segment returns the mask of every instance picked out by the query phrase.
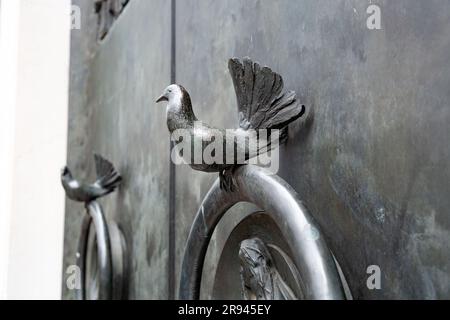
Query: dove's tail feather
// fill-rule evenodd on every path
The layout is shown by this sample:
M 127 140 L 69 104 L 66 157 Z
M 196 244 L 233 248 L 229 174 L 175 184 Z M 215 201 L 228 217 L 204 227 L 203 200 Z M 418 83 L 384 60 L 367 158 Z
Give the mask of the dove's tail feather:
M 97 175 L 97 179 L 96 184 L 110 192 L 114 191 L 122 181 L 122 178 L 116 170 L 112 164 L 112 163 L 105 159 L 99 155 L 95 154 L 95 162 Z
M 229 60 L 229 68 L 233 81 L 236 93 L 239 114 L 240 126 L 243 130 L 254 129 L 280 129 L 280 140 L 287 138 L 287 132 L 285 128 L 289 123 L 297 119 L 303 115 L 305 111 L 305 107 L 299 102 L 294 91 L 283 92 L 283 80 L 281 76 L 267 67 L 262 67 L 248 58 L 244 58 L 242 62 L 238 59 L 234 58 Z

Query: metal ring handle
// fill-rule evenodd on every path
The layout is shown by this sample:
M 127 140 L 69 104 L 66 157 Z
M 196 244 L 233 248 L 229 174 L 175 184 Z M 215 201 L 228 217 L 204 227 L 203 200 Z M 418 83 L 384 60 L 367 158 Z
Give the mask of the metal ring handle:
M 293 253 L 293 259 L 306 286 L 305 299 L 345 299 L 345 295 L 337 268 L 332 255 L 316 223 L 293 189 L 284 180 L 262 168 L 250 165 L 246 165 L 237 169 L 234 175 L 238 192 L 225 192 L 220 189 L 218 179 L 212 186 L 202 203 L 191 228 L 185 250 L 181 272 L 179 298 L 183 300 L 199 299 L 201 279 L 204 261 L 209 243 L 216 226 L 227 211 L 238 202 L 250 202 L 258 206 L 269 214 L 278 225 Z
M 81 288 L 77 292 L 76 298 L 79 300 L 87 300 L 86 287 L 86 259 L 88 251 L 88 244 L 89 232 L 92 221 L 94 224 L 96 234 L 97 254 L 97 260 L 99 268 L 99 289 L 98 300 L 111 300 L 113 296 L 112 256 L 111 251 L 111 242 L 107 223 L 101 207 L 95 200 L 86 205 L 87 213 L 83 220 L 82 225 L 78 248 L 77 261 L 77 265 L 80 269 L 81 273 Z

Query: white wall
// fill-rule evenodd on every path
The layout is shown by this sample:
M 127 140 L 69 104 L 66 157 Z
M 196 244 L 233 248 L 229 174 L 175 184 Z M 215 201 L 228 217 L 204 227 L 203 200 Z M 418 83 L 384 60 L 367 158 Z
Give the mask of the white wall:
M 0 183 L 0 299 L 60 299 L 61 293 L 64 211 L 64 194 L 59 179 L 60 168 L 65 164 L 66 156 L 70 35 L 70 0 L 2 0 L 0 26 L 0 147 L 1 153 L 0 172 L 1 176 Z
M 1 152 L 0 161 L 0 262 L 0 298 L 5 298 L 7 295 L 7 278 L 9 247 L 9 237 L 10 219 L 12 208 L 12 198 L 14 146 L 14 131 L 15 117 L 16 91 L 18 32 L 19 7 L 18 2 L 10 1 L 2 1 L 2 6 L 0 10 L 0 98 L 1 102 L 0 109 L 0 148 Z

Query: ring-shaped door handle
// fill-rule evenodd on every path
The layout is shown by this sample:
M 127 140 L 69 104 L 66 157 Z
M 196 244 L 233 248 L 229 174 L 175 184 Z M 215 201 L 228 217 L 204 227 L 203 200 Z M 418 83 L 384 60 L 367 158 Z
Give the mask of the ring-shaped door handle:
M 80 288 L 77 292 L 76 299 L 81 300 L 86 300 L 92 298 L 88 291 L 88 282 L 96 281 L 96 290 L 95 299 L 102 300 L 123 299 L 126 295 L 127 268 L 126 261 L 126 247 L 125 240 L 121 232 L 115 223 L 107 221 L 103 212 L 102 208 L 98 202 L 92 201 L 86 205 L 87 213 L 83 219 L 78 246 L 77 259 L 77 265 L 81 273 Z M 97 275 L 94 280 L 87 278 L 88 258 L 96 259 Z M 90 241 L 90 237 L 94 237 L 94 242 Z M 94 234 L 89 234 L 94 231 Z
M 312 216 L 300 200 L 297 193 L 282 179 L 262 168 L 250 165 L 246 165 L 237 169 L 234 175 L 238 190 L 234 192 L 226 192 L 220 189 L 218 179 L 214 184 L 202 202 L 190 231 L 185 249 L 181 272 L 179 298 L 183 300 L 199 299 L 203 266 L 208 246 L 213 233 L 217 225 L 225 213 L 233 206 L 239 202 L 251 202 L 269 214 L 277 224 L 291 249 L 293 255 L 292 259 L 298 268 L 302 280 L 305 285 L 305 299 L 346 299 L 343 287 L 333 256 Z

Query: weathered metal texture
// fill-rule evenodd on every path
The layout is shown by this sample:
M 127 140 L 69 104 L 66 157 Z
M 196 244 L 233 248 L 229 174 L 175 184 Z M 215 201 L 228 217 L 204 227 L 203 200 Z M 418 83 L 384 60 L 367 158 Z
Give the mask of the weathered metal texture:
M 348 281 L 355 299 L 412 298 L 450 298 L 450 218 L 448 208 L 450 204 L 450 145 L 447 140 L 450 135 L 450 76 L 445 67 L 450 64 L 450 24 L 450 2 L 443 0 L 427 1 L 377 1 L 381 9 L 382 30 L 368 30 L 366 25 L 368 1 L 303 0 L 299 1 L 242 1 L 185 0 L 177 2 L 177 81 L 189 90 L 197 116 L 209 124 L 222 127 L 235 127 L 238 120 L 235 111 L 227 108 L 234 103 L 232 82 L 227 72 L 226 60 L 232 56 L 247 56 L 269 66 L 284 76 L 286 86 L 295 90 L 310 112 L 307 123 L 291 125 L 290 140 L 282 150 L 280 175 L 300 194 L 319 224 Z M 186 167 L 177 167 L 177 266 L 180 266 L 185 242 L 198 205 L 212 183 L 213 176 L 193 171 Z M 366 285 L 368 265 L 380 265 L 382 290 L 369 290 Z M 216 250 L 214 236 L 210 250 Z
M 179 295 L 180 299 L 199 299 L 201 282 L 204 261 L 211 237 L 217 225 L 226 211 L 237 203 L 242 201 L 256 204 L 272 216 L 292 250 L 293 259 L 297 266 L 303 283 L 303 292 L 306 299 L 343 299 L 345 296 L 338 272 L 332 256 L 320 231 L 313 218 L 308 212 L 293 189 L 280 178 L 261 168 L 249 165 L 241 167 L 236 170 L 235 176 L 238 192 L 229 192 L 221 190 L 217 180 L 206 196 L 199 209 L 191 229 L 186 246 L 182 265 Z
M 170 32 L 170 2 L 162 0 L 148 1 L 131 1 L 116 22 L 117 26 L 99 45 L 96 40 L 96 16 L 85 22 L 94 8 L 93 0 L 78 2 L 82 10 L 82 28 L 72 32 L 71 92 L 68 163 L 76 175 L 82 173 L 90 177 L 94 176 L 93 166 L 86 168 L 83 163 L 88 163 L 94 152 L 102 153 L 116 165 L 123 178 L 123 183 L 119 191 L 101 202 L 108 219 L 116 221 L 123 232 L 128 246 L 128 258 L 130 274 L 129 299 L 164 299 L 168 297 L 168 253 L 169 161 L 169 139 L 164 121 L 165 110 L 154 105 L 155 96 L 170 82 L 170 60 L 167 56 L 170 52 L 171 41 Z M 65 267 L 75 264 L 76 245 L 79 234 L 83 212 L 78 204 L 74 206 L 68 202 L 66 210 Z M 64 269 L 63 298 L 73 298 L 74 294 L 65 285 L 67 276 Z
M 247 1 L 177 0 L 176 25 L 176 80 L 191 92 L 196 114 L 204 121 L 218 127 L 235 127 L 238 122 L 237 113 L 227 107 L 236 104 L 226 62 L 232 56 L 249 56 L 283 75 L 286 87 L 295 90 L 309 111 L 309 122 L 290 126 L 290 140 L 282 150 L 280 175 L 299 193 L 320 226 L 348 281 L 355 299 L 410 298 L 449 298 L 450 292 L 450 218 L 447 212 L 450 205 L 450 146 L 447 141 L 450 134 L 450 75 L 445 68 L 450 62 L 450 44 L 449 35 L 450 3 L 445 0 L 421 1 L 376 1 L 381 8 L 382 30 L 367 30 L 366 25 L 368 0 L 307 0 Z M 170 3 L 166 1 L 133 0 L 100 47 L 96 42 L 97 21 L 92 0 L 76 0 L 82 9 L 82 29 L 72 31 L 72 42 L 68 164 L 75 172 L 93 176 L 93 168 L 85 169 L 94 151 L 101 152 L 119 165 L 127 190 L 107 199 L 108 212 L 116 212 L 130 244 L 131 278 L 130 298 L 165 298 L 167 293 L 163 284 L 166 280 L 167 234 L 168 164 L 164 110 L 150 104 L 170 81 Z M 176 248 L 177 284 L 185 244 L 196 210 L 215 179 L 215 175 L 196 172 L 184 165 L 176 167 Z M 66 210 L 65 255 L 64 266 L 73 265 L 83 209 L 68 201 Z M 369 290 L 366 285 L 367 265 L 378 264 L 382 272 L 382 290 Z M 233 227 L 219 225 L 210 247 L 213 256 L 222 230 Z M 244 213 L 236 212 L 236 217 L 225 220 L 225 224 L 236 223 Z M 72 297 L 63 280 L 64 298 Z M 208 265 L 208 274 L 214 274 L 214 265 Z

